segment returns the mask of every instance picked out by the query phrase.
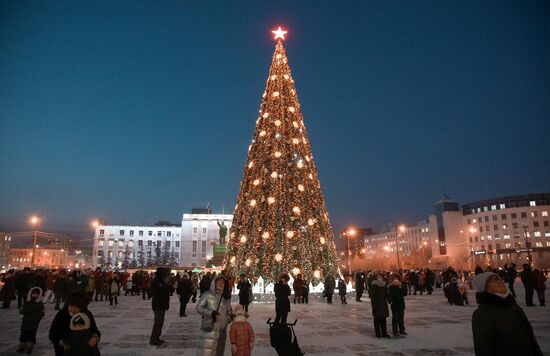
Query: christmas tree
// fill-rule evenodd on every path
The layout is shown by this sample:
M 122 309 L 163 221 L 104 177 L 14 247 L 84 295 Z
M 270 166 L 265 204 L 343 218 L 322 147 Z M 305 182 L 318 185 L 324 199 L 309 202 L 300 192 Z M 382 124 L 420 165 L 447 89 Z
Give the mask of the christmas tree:
M 252 142 L 250 146 L 235 210 L 224 262 L 225 266 L 233 276 L 243 273 L 252 278 L 262 277 L 267 283 L 277 281 L 280 273 L 286 272 L 295 276 L 300 272 L 306 280 L 316 283 L 327 274 L 335 275 L 338 271 L 338 265 L 332 230 L 321 189 L 296 90 L 282 42 L 285 32 L 280 28 L 274 32 L 277 42 L 260 109 Z

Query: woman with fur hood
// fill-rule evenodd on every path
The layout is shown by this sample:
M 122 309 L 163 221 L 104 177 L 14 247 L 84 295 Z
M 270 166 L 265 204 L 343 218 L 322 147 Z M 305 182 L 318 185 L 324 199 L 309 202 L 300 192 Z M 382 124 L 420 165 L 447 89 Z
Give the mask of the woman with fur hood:
M 227 334 L 227 327 L 231 320 L 233 314 L 231 304 L 231 292 L 229 288 L 229 282 L 223 275 L 219 275 L 214 280 L 210 289 L 202 293 L 196 307 L 197 310 L 202 317 L 200 326 L 201 332 L 199 338 L 198 350 L 197 355 L 201 356 L 223 356 L 225 350 L 225 346 Z
M 388 302 L 389 296 L 387 287 L 382 275 L 377 273 L 376 278 L 372 283 L 372 287 L 369 291 L 369 295 L 371 299 L 372 312 L 376 337 L 379 338 L 381 337 L 388 338 L 392 337 L 387 332 L 387 328 L 386 319 L 389 315 Z
M 31 353 L 36 343 L 36 334 L 41 320 L 45 314 L 45 310 L 44 305 L 41 300 L 42 298 L 42 289 L 38 287 L 33 287 L 28 292 L 26 301 L 20 310 L 20 312 L 23 316 L 21 327 L 20 344 L 16 352 L 22 353 L 25 352 L 29 354 Z
M 494 355 L 505 356 L 519 355 L 528 356 L 542 356 L 543 354 L 537 342 L 531 325 L 524 312 L 517 304 L 515 298 L 511 295 L 506 283 L 497 275 L 492 272 L 486 272 L 477 275 L 473 280 L 474 287 L 477 291 L 476 300 L 480 307 L 473 312 L 472 325 L 474 344 L 475 356 L 490 356 Z
M 245 311 L 241 305 L 237 305 L 235 309 L 235 316 L 230 331 L 230 339 L 232 356 L 251 356 L 255 338 L 254 332 L 250 324 L 247 320 Z

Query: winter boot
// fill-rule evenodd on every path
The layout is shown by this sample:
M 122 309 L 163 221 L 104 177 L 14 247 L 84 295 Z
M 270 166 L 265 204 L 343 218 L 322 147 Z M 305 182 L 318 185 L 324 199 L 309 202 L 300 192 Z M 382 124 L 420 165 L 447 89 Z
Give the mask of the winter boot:
M 24 353 L 26 345 L 26 343 L 20 342 L 20 343 L 16 351 L 18 353 Z
M 26 344 L 25 351 L 26 354 L 32 354 L 32 350 L 33 350 L 35 344 L 31 342 L 27 342 Z

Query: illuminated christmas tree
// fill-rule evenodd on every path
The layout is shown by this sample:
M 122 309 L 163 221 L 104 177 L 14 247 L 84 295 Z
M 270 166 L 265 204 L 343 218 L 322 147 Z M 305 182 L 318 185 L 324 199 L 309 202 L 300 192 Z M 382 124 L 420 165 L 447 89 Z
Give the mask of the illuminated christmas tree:
M 313 158 L 296 90 L 282 41 L 286 32 L 279 29 L 274 32 L 277 42 L 251 145 L 249 150 L 230 232 L 224 264 L 232 275 L 244 274 L 253 278 L 263 277 L 266 282 L 276 281 L 280 273 L 285 272 L 295 275 L 301 273 L 306 280 L 316 283 L 327 274 L 335 275 L 338 271 L 337 257 L 333 237 L 333 233 Z

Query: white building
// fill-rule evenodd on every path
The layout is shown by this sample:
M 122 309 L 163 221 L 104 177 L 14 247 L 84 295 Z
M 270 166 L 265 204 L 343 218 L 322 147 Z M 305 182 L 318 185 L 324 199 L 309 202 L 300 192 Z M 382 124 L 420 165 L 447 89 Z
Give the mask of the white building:
M 163 263 L 175 263 L 180 265 L 181 247 L 181 226 L 134 226 L 112 225 L 98 225 L 95 230 L 93 253 L 93 257 L 94 265 L 116 267 L 122 267 L 124 261 L 133 266 L 143 266 L 156 264 L 159 260 Z
M 229 238 L 229 230 L 231 226 L 233 215 L 227 214 L 211 214 L 208 209 L 193 209 L 192 214 L 183 214 L 181 230 L 181 241 L 182 245 L 181 254 L 183 265 L 187 267 L 206 266 L 208 260 L 212 258 L 214 254 L 214 246 L 219 243 L 219 229 L 218 222 L 227 226 L 228 232 L 226 239 L 226 243 Z

